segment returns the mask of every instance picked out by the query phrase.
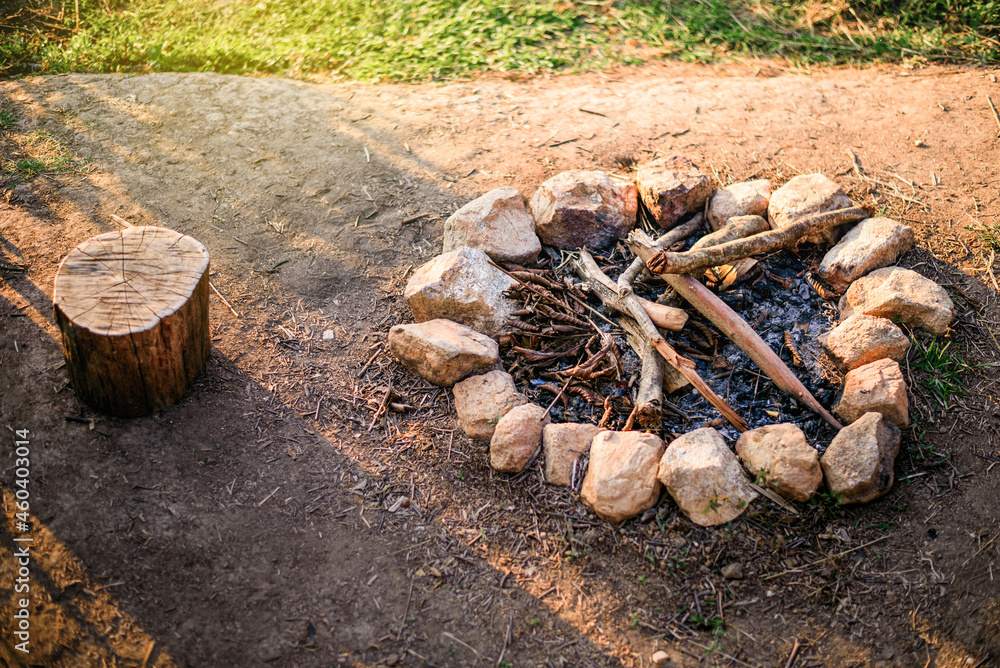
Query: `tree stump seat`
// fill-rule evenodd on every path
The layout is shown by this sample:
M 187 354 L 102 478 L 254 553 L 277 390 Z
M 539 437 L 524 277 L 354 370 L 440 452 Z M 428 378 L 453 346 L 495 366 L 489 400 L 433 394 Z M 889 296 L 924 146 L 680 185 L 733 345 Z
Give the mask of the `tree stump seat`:
M 61 333 L 62 345 L 72 386 L 81 400 L 104 413 L 125 417 L 143 416 L 177 402 L 204 368 L 210 351 L 209 314 L 209 254 L 205 247 L 193 238 L 163 227 L 139 226 L 95 236 L 76 247 L 64 258 L 56 274 L 53 300 L 56 321 Z

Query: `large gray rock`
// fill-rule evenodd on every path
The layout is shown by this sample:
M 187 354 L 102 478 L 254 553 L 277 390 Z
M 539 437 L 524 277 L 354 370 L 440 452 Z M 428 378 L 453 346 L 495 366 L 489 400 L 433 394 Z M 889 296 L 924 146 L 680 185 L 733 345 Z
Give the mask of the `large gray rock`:
M 839 504 L 862 503 L 870 501 L 884 494 L 891 488 L 894 479 L 893 466 L 900 444 L 901 436 L 900 429 L 879 413 L 866 414 L 840 431 L 834 438 L 821 460 L 828 488 Z
M 527 264 L 534 263 L 542 247 L 534 229 L 534 220 L 525 207 L 523 197 L 517 189 L 510 187 L 502 187 L 493 190 L 466 204 L 448 218 L 444 225 L 443 251 L 448 252 L 465 246 L 484 250 L 494 261 Z
M 766 426 L 743 433 L 736 444 L 736 452 L 758 484 L 772 488 L 783 497 L 795 501 L 805 502 L 815 493 L 823 479 L 818 452 L 809 445 L 802 430 L 794 424 L 785 423 Z
M 527 397 L 518 392 L 512 376 L 504 371 L 495 370 L 482 375 L 473 376 L 455 384 L 453 390 L 455 407 L 460 426 L 465 434 L 472 438 L 488 440 L 493 437 L 498 421 L 514 407 L 528 403 Z
M 684 215 L 702 210 L 705 202 L 712 193 L 712 181 L 688 157 L 676 154 L 655 160 L 640 167 L 637 172 L 636 179 L 639 194 L 644 204 L 662 228 L 667 229 L 673 228 Z
M 536 224 L 536 232 L 542 243 L 562 249 L 576 249 L 583 246 L 593 249 L 602 247 L 613 241 L 624 237 L 635 226 L 637 206 L 636 187 L 634 183 L 599 171 L 572 170 L 560 173 L 542 183 L 530 200 L 530 208 Z
M 864 219 L 848 232 L 839 243 L 827 252 L 818 268 L 819 275 L 838 292 L 843 292 L 854 281 L 872 270 L 891 265 L 902 255 L 910 250 L 914 243 L 914 232 L 910 227 L 884 217 Z
M 498 344 L 492 339 L 466 326 L 445 319 L 436 319 L 421 323 L 396 325 L 390 329 L 388 336 L 389 350 L 402 365 L 429 381 L 440 386 L 449 387 L 470 375 L 483 373 L 496 365 L 499 359 Z
M 768 206 L 768 218 L 773 229 L 783 229 L 806 217 L 820 213 L 852 207 L 852 203 L 844 191 L 834 182 L 822 174 L 808 174 L 794 177 L 772 193 Z M 819 234 L 807 237 L 803 240 L 814 243 L 834 243 L 837 237 L 837 229 L 832 229 Z
M 914 271 L 898 267 L 885 267 L 874 271 L 854 282 L 841 298 L 839 304 L 841 319 L 847 318 L 856 313 L 898 320 L 915 329 L 922 329 L 939 336 L 945 334 L 954 314 L 954 305 L 944 288 Z
M 594 437 L 603 430 L 595 425 L 584 423 L 561 423 L 545 425 L 542 438 L 545 461 L 545 480 L 550 484 L 568 487 L 571 483 L 574 467 L 582 456 L 589 453 Z M 583 472 L 578 469 L 577 474 L 579 480 Z
M 663 452 L 663 441 L 655 435 L 638 432 L 623 432 L 605 431 L 595 435 L 591 446 L 589 467 L 581 488 L 581 499 L 601 517 L 613 522 L 619 522 L 636 515 L 653 506 L 659 498 L 660 484 L 657 479 L 657 466 Z
M 766 216 L 771 194 L 771 182 L 766 179 L 732 184 L 716 191 L 710 201 L 708 211 L 708 220 L 711 227 L 716 230 L 722 228 L 730 218 L 742 216 Z
M 738 460 L 717 431 L 706 427 L 684 434 L 670 443 L 659 464 L 658 477 L 681 509 L 693 522 L 702 526 L 711 526 L 726 523 L 738 517 L 759 494 L 751 487 Z
M 438 256 L 416 270 L 404 290 L 404 296 L 417 322 L 435 319 L 445 319 L 464 324 L 493 338 L 506 331 L 506 319 L 517 307 L 503 293 L 518 283 L 492 264 L 483 250 L 464 247 Z
M 899 363 L 890 359 L 881 359 L 856 368 L 847 373 L 841 397 L 834 407 L 834 412 L 846 423 L 852 423 L 868 412 L 878 412 L 903 430 L 910 425 L 908 400 L 906 384 Z
M 524 404 L 511 409 L 498 421 L 490 443 L 490 463 L 494 469 L 502 472 L 517 473 L 523 471 L 535 456 L 541 446 L 543 429 L 550 421 L 547 411 L 536 404 Z
M 866 364 L 885 358 L 897 360 L 903 359 L 910 346 L 910 342 L 901 329 L 888 319 L 860 314 L 854 314 L 844 320 L 834 329 L 819 338 L 841 371 L 846 372 Z

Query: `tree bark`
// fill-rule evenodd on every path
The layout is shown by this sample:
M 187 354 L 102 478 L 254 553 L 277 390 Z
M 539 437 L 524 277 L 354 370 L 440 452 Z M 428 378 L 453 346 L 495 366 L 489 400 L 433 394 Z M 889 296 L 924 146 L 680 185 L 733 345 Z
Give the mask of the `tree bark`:
M 145 415 L 177 402 L 203 369 L 210 351 L 209 318 L 209 254 L 197 240 L 165 228 L 141 226 L 95 236 L 70 252 L 62 262 L 55 278 L 54 310 L 72 386 L 82 401 L 103 412 L 125 418 Z

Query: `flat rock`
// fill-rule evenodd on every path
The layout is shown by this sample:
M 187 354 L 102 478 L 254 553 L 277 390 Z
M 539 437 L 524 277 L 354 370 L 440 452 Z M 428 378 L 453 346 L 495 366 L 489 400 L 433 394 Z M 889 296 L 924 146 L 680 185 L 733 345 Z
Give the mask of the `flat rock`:
M 664 449 L 662 440 L 655 435 L 632 431 L 628 432 L 605 431 L 595 435 L 591 446 L 589 467 L 581 488 L 581 499 L 601 517 L 612 522 L 619 522 L 634 516 L 653 506 L 659 498 L 660 484 L 657 478 L 657 467 Z
M 710 201 L 708 211 L 708 220 L 711 227 L 716 230 L 722 228 L 730 218 L 744 216 L 766 216 L 771 194 L 771 182 L 767 179 L 732 184 L 716 191 Z
M 885 358 L 897 360 L 903 359 L 910 346 L 910 342 L 900 328 L 885 318 L 859 314 L 854 314 L 844 320 L 831 331 L 821 336 L 820 339 L 833 360 L 844 373 L 863 365 Z
M 653 665 L 657 667 L 666 666 L 670 661 L 670 657 L 668 653 L 662 650 L 658 650 L 651 655 L 651 661 Z
M 728 522 L 739 516 L 758 495 L 750 485 L 736 456 L 726 445 L 721 435 L 715 429 L 704 427 L 680 436 L 669 444 L 659 464 L 658 477 L 681 509 L 694 523 L 703 526 L 712 526 Z
M 833 410 L 845 423 L 853 423 L 867 413 L 873 412 L 881 414 L 901 429 L 906 429 L 910 425 L 907 387 L 899 364 L 891 359 L 882 359 L 860 366 L 847 373 L 841 397 Z
M 857 313 L 899 320 L 914 329 L 922 329 L 939 336 L 945 334 L 954 314 L 954 305 L 944 288 L 914 271 L 898 267 L 885 267 L 874 271 L 852 283 L 839 302 L 841 319 Z
M 915 237 L 912 228 L 888 218 L 877 217 L 863 220 L 854 227 L 832 248 L 827 252 L 818 268 L 819 275 L 838 292 L 844 292 L 852 282 L 873 270 L 891 265 L 902 255 L 909 251 L 913 246 Z
M 685 156 L 675 154 L 646 163 L 638 169 L 636 177 L 639 197 L 661 227 L 667 229 L 674 227 L 682 217 L 687 214 L 702 210 L 705 202 L 712 193 L 712 179 L 701 172 L 695 163 Z
M 527 397 L 518 392 L 512 376 L 504 371 L 494 370 L 482 375 L 473 376 L 455 384 L 453 390 L 455 407 L 460 426 L 465 434 L 472 438 L 488 440 L 492 438 L 498 421 L 514 407 L 528 403 Z
M 449 217 L 444 224 L 443 251 L 447 252 L 464 247 L 479 248 L 497 262 L 512 262 L 520 264 L 534 264 L 542 247 L 535 231 L 534 219 L 526 208 L 521 192 L 512 187 L 502 187 L 493 190 L 466 204 Z
M 786 423 L 766 426 L 743 433 L 736 444 L 736 452 L 758 484 L 772 488 L 783 497 L 790 500 L 803 502 L 811 498 L 822 482 L 823 478 L 817 450 L 809 445 L 802 430 L 794 424 Z
M 575 249 L 585 246 L 592 249 L 602 247 L 615 240 L 623 238 L 635 226 L 637 206 L 636 184 L 598 171 L 573 170 L 560 173 L 542 183 L 530 200 L 530 208 L 536 224 L 535 230 L 542 243 L 562 249 Z
M 589 453 L 594 437 L 603 430 L 595 425 L 584 423 L 561 423 L 545 425 L 542 438 L 545 461 L 544 469 L 546 482 L 553 485 L 570 486 L 573 475 L 573 467 L 582 455 Z M 578 470 L 576 475 L 581 476 L 583 472 Z
M 498 345 L 493 339 L 466 326 L 445 319 L 435 319 L 421 323 L 396 325 L 390 329 L 388 336 L 389 350 L 402 365 L 434 384 L 449 387 L 471 375 L 484 373 L 496 365 L 499 359 Z
M 852 207 L 852 203 L 841 187 L 823 174 L 808 174 L 794 177 L 772 193 L 768 206 L 768 218 L 773 229 L 783 229 L 806 217 L 820 213 Z M 837 237 L 837 230 L 833 229 L 803 239 L 808 242 L 833 244 Z
M 839 504 L 864 503 L 883 495 L 891 488 L 894 478 L 893 465 L 900 446 L 901 436 L 900 429 L 879 413 L 872 412 L 866 414 L 840 431 L 834 438 L 821 459 L 821 463 L 829 490 Z
M 445 319 L 464 324 L 482 333 L 495 337 L 506 331 L 506 318 L 518 307 L 504 296 L 504 292 L 518 283 L 492 264 L 489 257 L 483 250 L 464 247 L 438 256 L 415 270 L 404 291 L 404 296 L 417 322 L 438 319 Z
M 529 403 L 512 408 L 498 421 L 490 443 L 490 463 L 495 470 L 511 473 L 518 473 L 524 470 L 535 456 L 541 446 L 543 429 L 550 421 L 546 410 L 535 404 Z

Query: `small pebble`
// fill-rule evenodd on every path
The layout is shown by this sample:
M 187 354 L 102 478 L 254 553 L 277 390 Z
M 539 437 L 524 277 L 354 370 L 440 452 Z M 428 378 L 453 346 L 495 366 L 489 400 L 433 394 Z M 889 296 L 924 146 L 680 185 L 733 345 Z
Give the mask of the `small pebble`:
M 665 665 L 670 662 L 669 656 L 666 652 L 662 650 L 658 650 L 652 654 L 651 659 L 653 665 L 657 667 Z
M 721 572 L 723 577 L 730 580 L 741 580 L 744 578 L 744 574 L 742 564 L 738 562 L 733 562 L 723 567 Z
M 326 329 L 321 336 L 324 341 L 334 340 L 334 331 L 330 329 Z
M 927 144 L 922 140 L 917 139 L 913 144 L 917 147 L 927 147 Z

